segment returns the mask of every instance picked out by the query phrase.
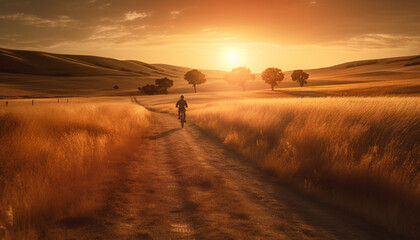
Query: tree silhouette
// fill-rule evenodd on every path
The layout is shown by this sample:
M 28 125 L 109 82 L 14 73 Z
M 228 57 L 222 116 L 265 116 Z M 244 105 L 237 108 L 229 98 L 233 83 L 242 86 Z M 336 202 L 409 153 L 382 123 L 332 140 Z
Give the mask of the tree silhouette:
M 274 68 L 267 68 L 262 74 L 262 78 L 266 83 L 271 85 L 272 92 L 273 90 L 274 92 L 274 87 L 279 85 L 277 84 L 284 79 L 284 75 L 281 69 L 276 68 L 272 67 Z
M 138 90 L 146 94 L 152 95 L 157 94 L 158 94 L 158 89 L 156 85 L 151 85 L 153 84 L 149 85 L 148 83 L 148 85 L 141 87 L 137 88 L 140 89 Z
M 184 75 L 184 79 L 188 81 L 188 84 L 192 84 L 194 88 L 194 92 L 196 92 L 196 85 L 205 83 L 206 82 L 206 78 L 204 74 L 199 71 L 199 70 L 194 69 L 190 71 L 189 71 Z
M 113 89 L 118 90 L 119 88 L 119 86 L 118 85 L 114 85 Z
M 168 94 L 167 89 L 173 86 L 173 81 L 165 77 L 165 78 L 160 79 L 156 79 L 155 82 L 155 83 L 157 86 L 157 88 L 161 89 L 164 94 Z
M 251 73 L 250 69 L 243 67 L 240 67 L 232 69 L 232 71 L 226 74 L 224 78 L 226 81 L 234 85 L 236 85 L 242 87 L 243 91 L 245 91 L 245 85 L 248 80 L 253 80 L 255 79 L 255 75 L 251 74 Z
M 293 81 L 297 81 L 300 85 L 302 88 L 304 84 L 307 84 L 307 80 L 309 76 L 309 74 L 308 74 L 302 70 L 294 70 L 291 76 L 291 77 Z

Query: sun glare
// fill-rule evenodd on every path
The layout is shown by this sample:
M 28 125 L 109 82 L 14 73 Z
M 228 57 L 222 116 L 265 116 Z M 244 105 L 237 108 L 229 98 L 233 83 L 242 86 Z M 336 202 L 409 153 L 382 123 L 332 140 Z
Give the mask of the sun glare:
M 223 59 L 224 65 L 228 68 L 232 68 L 237 67 L 241 65 L 243 60 L 242 57 L 242 53 L 241 55 L 240 51 L 232 50 L 227 50 L 223 55 Z
M 232 64 L 237 64 L 239 61 L 239 55 L 236 53 L 232 53 L 234 52 L 230 53 L 229 53 L 227 57 L 227 61 Z

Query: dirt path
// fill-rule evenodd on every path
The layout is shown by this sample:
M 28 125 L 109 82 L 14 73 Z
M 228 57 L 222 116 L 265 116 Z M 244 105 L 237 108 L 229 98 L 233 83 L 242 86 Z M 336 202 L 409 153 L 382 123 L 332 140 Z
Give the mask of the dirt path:
M 59 231 L 62 238 L 67 239 L 384 239 L 391 238 L 375 227 L 370 225 L 358 218 L 299 195 L 282 186 L 277 181 L 223 146 L 219 141 L 207 135 L 187 122 L 186 128 L 181 129 L 178 120 L 171 115 L 160 113 L 152 113 L 152 129 L 149 135 L 134 143 L 136 151 L 118 165 L 119 173 L 105 187 L 107 202 L 104 212 L 94 219 L 89 219 L 85 223 L 81 220 L 74 225 L 67 224 L 65 232 Z

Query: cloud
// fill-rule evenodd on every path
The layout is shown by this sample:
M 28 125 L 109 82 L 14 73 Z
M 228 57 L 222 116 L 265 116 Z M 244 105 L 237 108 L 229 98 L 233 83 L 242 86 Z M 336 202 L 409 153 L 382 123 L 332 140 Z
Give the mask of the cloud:
M 169 46 L 177 48 L 186 48 L 194 46 L 219 45 L 224 45 L 228 41 L 238 45 L 240 41 L 233 36 L 226 34 L 221 34 L 209 29 L 204 29 L 198 33 L 194 34 L 172 34 L 168 35 L 162 34 L 156 34 L 153 29 L 151 29 L 144 25 L 133 27 L 127 27 L 122 24 L 114 24 L 112 25 L 105 25 L 97 27 L 93 32 L 90 37 L 78 40 L 70 40 L 70 39 L 48 46 L 47 49 L 54 49 L 58 48 L 69 49 L 87 49 L 91 48 L 100 49 L 129 49 L 148 48 L 168 47 Z M 137 37 L 141 31 L 141 38 Z
M 170 18 L 173 19 L 177 19 L 181 14 L 185 14 L 187 12 L 191 10 L 194 10 L 198 8 L 195 6 L 190 6 L 188 7 L 187 7 L 180 9 L 173 10 L 169 12 Z
M 121 25 L 118 24 L 116 25 L 98 26 L 87 40 L 90 41 L 103 40 L 107 40 L 112 42 L 119 41 L 125 39 L 132 34 L 132 32 L 128 30 L 128 29 Z
M 370 34 L 366 34 L 353 37 L 347 40 L 332 42 L 329 44 L 333 45 L 347 47 L 355 49 L 364 49 L 368 48 L 372 49 L 393 48 L 402 48 L 410 46 L 420 46 L 420 36 L 390 35 L 392 34 L 376 34 L 372 33 Z
M 101 9 L 102 10 L 107 8 L 111 6 L 111 3 L 106 3 L 104 4 L 100 6 L 99 5 L 99 9 Z
M 67 16 L 60 16 L 56 19 L 52 19 L 42 18 L 32 15 L 21 13 L 15 13 L 17 14 L 2 15 L 0 16 L 0 20 L 7 20 L 20 21 L 27 25 L 31 25 L 43 27 L 62 27 L 66 26 L 71 23 L 75 22 L 76 21 Z
M 145 12 L 138 12 L 134 11 L 130 11 L 126 13 L 125 12 L 124 19 L 126 21 L 133 21 L 139 18 L 146 18 L 146 17 L 150 16 L 150 14 Z
M 124 12 L 123 16 L 113 17 L 103 17 L 99 19 L 100 22 L 119 23 L 121 24 L 130 22 L 134 21 L 138 19 L 143 19 L 151 16 L 151 13 L 143 12 L 130 11 L 125 13 Z
M 171 18 L 174 19 L 175 19 L 179 16 L 181 12 L 177 10 L 173 11 L 171 11 L 170 14 Z

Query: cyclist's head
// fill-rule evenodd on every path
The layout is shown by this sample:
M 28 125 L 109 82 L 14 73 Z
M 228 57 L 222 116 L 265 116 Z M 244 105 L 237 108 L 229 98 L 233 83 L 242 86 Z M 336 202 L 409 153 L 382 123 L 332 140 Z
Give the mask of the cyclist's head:
M 182 95 L 179 97 L 182 99 L 184 99 L 184 96 Z

